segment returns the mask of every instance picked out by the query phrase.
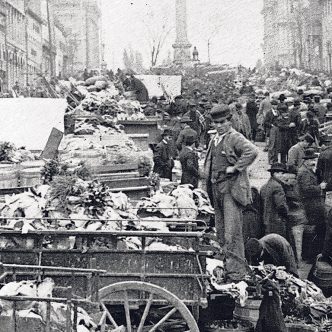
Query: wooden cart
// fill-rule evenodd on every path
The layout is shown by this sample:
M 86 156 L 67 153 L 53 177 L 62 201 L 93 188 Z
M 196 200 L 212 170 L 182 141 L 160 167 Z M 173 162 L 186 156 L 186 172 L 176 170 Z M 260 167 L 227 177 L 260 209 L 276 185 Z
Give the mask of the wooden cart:
M 0 230 L 0 237 L 12 239 L 18 243 L 29 243 L 29 248 L 12 247 L 0 249 L 0 261 L 5 264 L 24 264 L 55 267 L 59 266 L 82 269 L 103 269 L 107 272 L 95 276 L 99 290 L 96 294 L 94 300 L 100 302 L 104 311 L 101 330 L 105 330 L 106 323 L 112 324 L 114 328 L 124 325 L 127 331 L 199 331 L 196 321 L 199 315 L 199 308 L 207 306 L 206 283 L 206 260 L 207 252 L 200 250 L 200 244 L 203 234 L 199 232 L 170 232 L 164 233 L 131 231 L 111 232 L 99 231 L 95 232 L 77 231 L 36 231 L 23 234 L 17 231 Z M 42 272 L 44 276 L 52 277 L 57 285 L 66 287 L 71 286 L 74 295 L 82 297 L 93 296 L 91 290 L 91 278 L 76 276 L 73 284 L 73 274 L 50 270 Z M 149 250 L 149 243 L 157 238 L 168 241 L 175 245 L 179 244 L 188 249 L 180 251 L 160 250 Z M 76 243 L 74 249 L 47 249 L 44 244 L 48 241 L 55 241 L 74 239 Z M 141 239 L 141 248 L 134 250 L 125 249 L 122 242 L 129 238 Z M 107 244 L 107 248 L 96 247 L 96 240 Z

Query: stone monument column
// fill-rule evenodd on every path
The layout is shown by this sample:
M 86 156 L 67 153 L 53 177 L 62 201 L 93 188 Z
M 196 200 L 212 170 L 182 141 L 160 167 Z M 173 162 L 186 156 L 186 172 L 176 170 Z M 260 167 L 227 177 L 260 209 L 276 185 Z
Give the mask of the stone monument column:
M 186 4 L 186 0 L 176 0 L 176 42 L 172 45 L 174 49 L 174 63 L 183 65 L 191 63 L 191 54 L 190 49 L 192 45 L 189 43 L 187 35 L 187 21 Z

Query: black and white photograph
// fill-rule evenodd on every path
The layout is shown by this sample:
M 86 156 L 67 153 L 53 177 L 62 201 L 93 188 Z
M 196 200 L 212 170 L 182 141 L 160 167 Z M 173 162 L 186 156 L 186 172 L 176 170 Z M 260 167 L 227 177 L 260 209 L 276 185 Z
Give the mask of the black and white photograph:
M 0 332 L 332 332 L 332 0 L 0 0 Z

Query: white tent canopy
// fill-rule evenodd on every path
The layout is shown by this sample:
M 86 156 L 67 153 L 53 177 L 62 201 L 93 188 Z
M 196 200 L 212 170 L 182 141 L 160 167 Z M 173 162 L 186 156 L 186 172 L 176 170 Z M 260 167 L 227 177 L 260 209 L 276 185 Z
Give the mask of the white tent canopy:
M 181 76 L 179 75 L 135 75 L 136 78 L 142 81 L 142 82 L 146 87 L 148 91 L 149 96 L 150 100 L 153 96 L 160 97 L 166 93 L 171 99 L 181 94 Z

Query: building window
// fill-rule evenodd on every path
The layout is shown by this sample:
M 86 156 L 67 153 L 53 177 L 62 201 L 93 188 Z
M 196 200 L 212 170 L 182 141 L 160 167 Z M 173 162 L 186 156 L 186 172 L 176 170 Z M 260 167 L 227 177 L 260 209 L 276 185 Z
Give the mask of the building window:
M 31 55 L 35 57 L 36 55 L 37 57 L 37 52 L 33 49 L 31 49 Z

